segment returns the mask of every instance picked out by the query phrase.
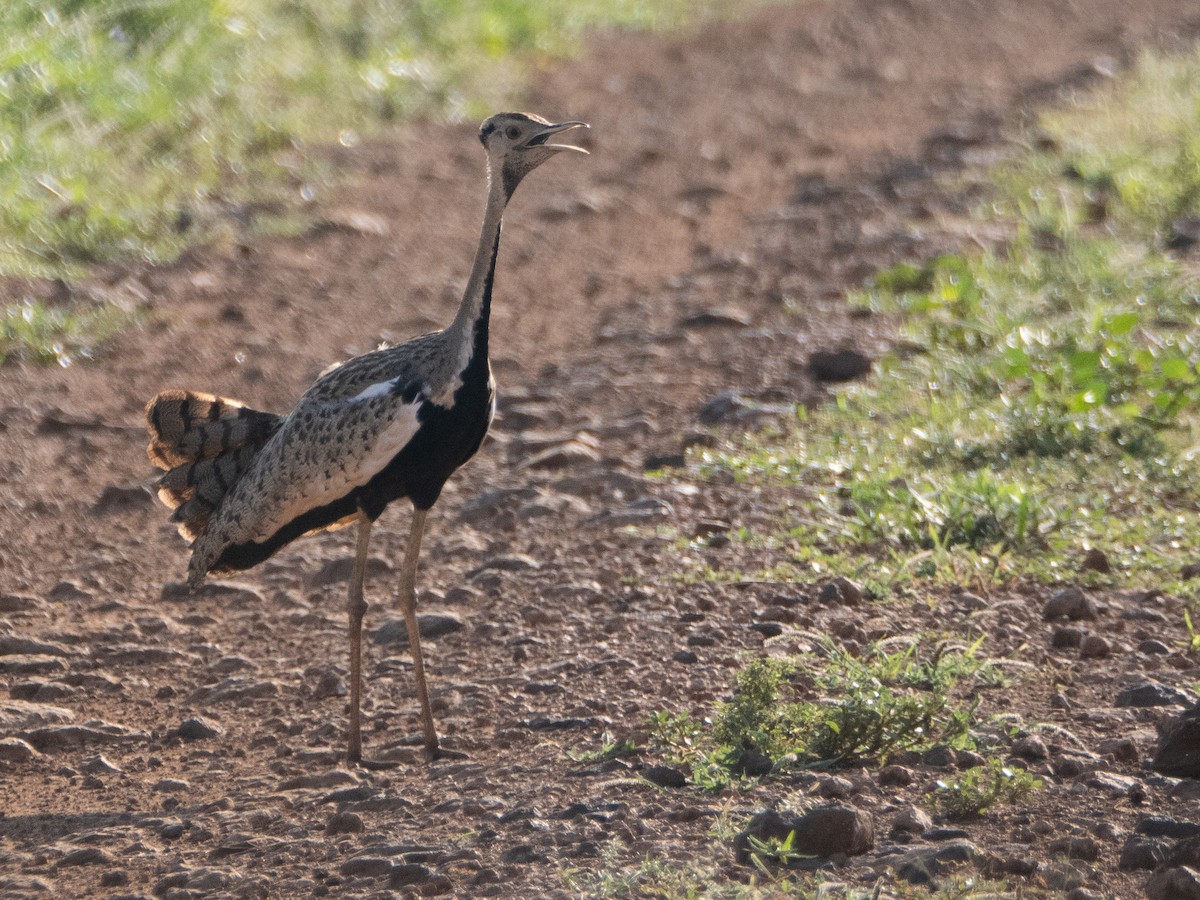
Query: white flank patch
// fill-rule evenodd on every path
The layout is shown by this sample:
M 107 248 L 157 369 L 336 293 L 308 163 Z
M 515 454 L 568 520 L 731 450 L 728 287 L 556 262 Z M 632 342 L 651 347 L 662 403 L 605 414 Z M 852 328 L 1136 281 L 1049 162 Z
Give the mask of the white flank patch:
M 282 473 L 277 483 L 277 501 L 272 504 L 255 504 L 272 508 L 271 514 L 253 525 L 255 533 L 246 537 L 256 541 L 265 541 L 288 522 L 313 509 L 329 503 L 364 485 L 381 472 L 415 435 L 420 426 L 417 415 L 424 398 L 420 397 L 412 403 L 397 406 L 389 423 L 376 434 L 373 441 L 357 447 L 339 446 L 332 443 L 324 446 L 316 458 Z M 346 403 L 348 409 L 356 402 L 391 390 L 394 384 L 388 382 L 372 385 Z M 278 492 L 278 486 L 283 486 L 284 492 Z
M 347 400 L 348 403 L 355 403 L 367 400 L 378 396 L 385 395 L 394 390 L 399 379 L 393 379 L 391 380 L 372 384 L 357 394 Z

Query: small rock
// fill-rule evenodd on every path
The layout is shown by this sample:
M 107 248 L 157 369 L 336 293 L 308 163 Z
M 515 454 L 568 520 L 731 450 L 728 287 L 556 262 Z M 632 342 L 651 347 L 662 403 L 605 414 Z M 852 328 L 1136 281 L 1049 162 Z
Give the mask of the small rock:
M 394 865 L 389 876 L 389 888 L 409 887 L 420 885 L 426 885 L 434 879 L 434 873 L 427 867 L 418 863 L 404 863 Z M 422 889 L 421 894 L 429 893 Z
M 28 762 L 40 754 L 28 743 L 17 737 L 0 738 L 0 763 L 17 764 Z
M 1054 648 L 1065 649 L 1071 649 L 1078 648 L 1081 644 L 1084 637 L 1084 633 L 1082 629 L 1072 626 L 1062 626 L 1054 628 L 1051 638 L 1051 644 Z
M 769 638 L 776 637 L 783 633 L 783 626 L 777 621 L 758 621 L 750 624 L 749 628 L 757 633 L 762 634 L 764 638 Z
M 829 776 L 820 781 L 816 792 L 818 796 L 827 799 L 846 799 L 854 792 L 854 784 L 847 779 L 836 776 Z
M 1162 837 L 1179 840 L 1194 837 L 1200 834 L 1200 824 L 1177 820 L 1168 816 L 1150 815 L 1142 818 L 1135 827 L 1135 833 L 1155 837 Z
M 504 851 L 500 858 L 504 863 L 527 865 L 546 861 L 547 857 L 529 844 L 521 844 Z
M 690 665 L 698 662 L 698 655 L 691 650 L 683 649 L 677 651 L 672 655 L 672 659 L 677 662 Z
M 1155 682 L 1148 681 L 1120 690 L 1115 700 L 1116 707 L 1132 707 L 1139 708 L 1177 705 L 1187 707 L 1196 703 L 1196 697 L 1189 692 Z
M 917 806 L 909 806 L 896 815 L 893 819 L 891 829 L 892 833 L 922 834 L 932 828 L 933 824 L 929 814 Z
M 1105 574 L 1111 573 L 1112 567 L 1106 554 L 1097 548 L 1093 548 L 1088 550 L 1080 565 L 1080 572 L 1095 572 Z
M 1200 778 L 1200 706 L 1195 706 L 1169 724 L 1161 733 L 1151 765 L 1154 770 L 1168 776 L 1183 778 Z
M 1103 771 L 1096 771 L 1089 775 L 1086 783 L 1090 787 L 1107 792 L 1110 796 L 1131 796 L 1134 791 L 1140 788 L 1140 784 L 1136 779 Z
M 877 778 L 880 786 L 888 786 L 903 787 L 912 783 L 913 779 L 912 770 L 904 766 L 892 764 L 884 767 L 879 771 Z
M 1015 755 L 1028 760 L 1043 760 L 1049 758 L 1049 751 L 1044 741 L 1038 737 L 1031 735 L 1027 735 L 1016 740 L 1013 745 L 1012 751 Z
M 1081 659 L 1098 659 L 1107 658 L 1111 652 L 1111 647 L 1108 641 L 1100 635 L 1089 634 L 1084 636 L 1080 643 L 1079 652 Z
M 1181 580 L 1189 580 L 1200 576 L 1200 562 L 1195 562 L 1186 564 L 1181 567 Z
M 306 583 L 309 588 L 323 587 L 336 584 L 341 585 L 347 583 L 352 573 L 355 561 L 352 557 L 346 556 L 329 560 L 307 577 Z M 378 579 L 388 577 L 392 572 L 392 566 L 380 557 L 368 557 L 366 575 L 367 582 L 374 582 Z
M 939 846 L 922 848 L 911 852 L 901 858 L 896 865 L 896 875 L 913 884 L 928 884 L 940 877 L 950 868 L 977 861 L 981 855 L 977 847 L 969 841 L 959 840 Z
M 163 793 L 173 793 L 189 791 L 191 787 L 187 780 L 169 778 L 165 778 L 155 782 L 152 786 L 152 790 Z
M 763 777 L 771 773 L 775 765 L 769 756 L 755 749 L 748 749 L 743 751 L 735 768 L 743 774 L 749 777 Z
M 644 778 L 652 783 L 665 788 L 681 788 L 687 785 L 687 777 L 681 770 L 672 767 L 663 765 L 653 765 L 642 773 Z
M 921 760 L 924 765 L 941 768 L 950 768 L 955 766 L 956 762 L 956 753 L 954 749 L 945 745 L 937 745 L 924 752 L 921 757 Z
M 101 864 L 108 864 L 112 862 L 110 858 L 102 849 L 95 847 L 78 848 L 70 852 L 57 862 L 57 867 L 61 868 L 75 866 Z
M 819 381 L 834 382 L 845 382 L 870 373 L 872 364 L 871 359 L 859 351 L 852 349 L 842 349 L 835 351 L 819 351 L 811 354 L 808 360 L 808 367 L 814 378 Z
M 1109 755 L 1120 762 L 1136 763 L 1140 756 L 1137 745 L 1133 739 L 1126 737 L 1102 740 L 1098 746 L 1099 752 L 1104 755 Z
M 1077 587 L 1071 586 L 1058 591 L 1048 600 L 1043 609 L 1043 617 L 1047 620 L 1066 618 L 1073 621 L 1091 621 L 1097 619 L 1097 611 L 1095 603 L 1090 596 Z
M 377 877 L 390 875 L 394 864 L 386 858 L 368 856 L 352 857 L 342 864 L 339 870 L 342 875 L 347 876 Z
M 739 415 L 752 408 L 738 392 L 729 391 L 721 394 L 711 400 L 700 409 L 698 416 L 700 423 L 707 426 L 711 426 L 737 419 Z
M 1172 649 L 1166 644 L 1158 639 L 1149 638 L 1140 641 L 1137 647 L 1138 652 L 1148 655 L 1169 655 Z
M 863 601 L 862 589 L 852 581 L 844 577 L 837 577 L 825 583 L 821 588 L 817 599 L 822 603 L 828 605 L 838 604 L 848 606 L 857 606 Z
M 100 887 L 120 887 L 128 885 L 129 881 L 129 877 L 126 871 L 118 869 L 113 869 L 103 873 L 99 880 Z
M 1070 859 L 1080 859 L 1091 863 L 1098 859 L 1100 850 L 1099 846 L 1093 838 L 1084 836 L 1070 836 L 1050 841 L 1047 848 L 1051 853 L 1064 856 Z
M 80 766 L 80 770 L 85 773 L 95 775 L 107 775 L 120 773 L 121 769 L 115 766 L 102 755 L 97 755 L 88 759 Z
M 419 635 L 424 639 L 433 640 L 456 632 L 465 628 L 465 621 L 455 613 L 447 612 L 424 612 L 417 615 Z M 408 636 L 406 624 L 403 619 L 390 619 L 372 633 L 373 641 L 378 644 L 391 644 L 398 643 L 408 646 Z
M 828 857 L 836 854 L 853 855 L 864 853 L 874 846 L 874 831 L 871 816 L 853 806 L 839 805 L 817 808 L 801 816 L 780 813 L 769 809 L 756 814 L 734 840 L 737 861 L 742 864 L 749 862 L 751 852 L 749 838 L 786 840 L 794 831 L 793 848 L 798 854 L 821 857 Z
M 185 741 L 193 741 L 211 739 L 217 737 L 223 733 L 219 727 L 200 716 L 193 716 L 184 720 L 171 734 Z
M 1182 866 L 1162 869 L 1154 873 L 1146 884 L 1145 889 L 1148 900 L 1200 900 L 1200 873 L 1189 867 Z
M 361 833 L 364 829 L 364 823 L 360 816 L 352 812 L 336 812 L 330 816 L 326 826 L 325 833 L 331 835 L 354 833 Z
M 1123 871 L 1138 870 L 1148 870 L 1156 868 L 1167 859 L 1169 845 L 1166 841 L 1134 835 L 1128 839 L 1122 849 L 1118 862 L 1118 868 Z

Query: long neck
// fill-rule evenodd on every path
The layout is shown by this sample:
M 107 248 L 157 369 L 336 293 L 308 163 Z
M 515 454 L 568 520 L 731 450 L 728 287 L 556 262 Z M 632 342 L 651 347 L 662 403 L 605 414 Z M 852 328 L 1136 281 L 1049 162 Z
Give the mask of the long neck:
M 482 329 L 485 341 L 488 323 L 494 274 L 501 230 L 502 216 L 508 198 L 499 179 L 489 176 L 489 192 L 478 246 L 469 279 L 455 319 L 447 330 L 463 340 L 472 341 Z

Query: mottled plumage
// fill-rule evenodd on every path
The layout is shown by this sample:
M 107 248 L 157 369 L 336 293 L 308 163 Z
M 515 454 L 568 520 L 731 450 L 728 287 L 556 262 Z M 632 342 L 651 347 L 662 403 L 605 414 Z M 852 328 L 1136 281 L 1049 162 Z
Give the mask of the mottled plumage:
M 161 392 L 147 407 L 150 460 L 168 471 L 159 481 L 159 495 L 173 510 L 182 534 L 194 540 L 187 581 L 195 588 L 207 573 L 249 568 L 304 534 L 359 522 L 360 531 L 355 570 L 350 583 L 351 648 L 351 718 L 348 755 L 352 762 L 361 758 L 360 721 L 362 589 L 370 526 L 390 502 L 407 496 L 415 507 L 414 521 L 401 578 L 401 597 L 408 626 L 428 752 L 437 750 L 416 628 L 414 579 L 425 512 L 434 505 L 447 478 L 480 448 L 494 410 L 494 390 L 488 357 L 490 303 L 504 207 L 523 177 L 556 152 L 581 148 L 546 143 L 550 136 L 583 124 L 575 122 L 554 125 L 536 117 L 510 113 L 494 116 L 481 126 L 480 137 L 488 156 L 488 201 L 475 261 L 458 313 L 447 329 L 356 357 L 323 373 L 285 417 L 250 409 L 235 401 L 186 391 Z

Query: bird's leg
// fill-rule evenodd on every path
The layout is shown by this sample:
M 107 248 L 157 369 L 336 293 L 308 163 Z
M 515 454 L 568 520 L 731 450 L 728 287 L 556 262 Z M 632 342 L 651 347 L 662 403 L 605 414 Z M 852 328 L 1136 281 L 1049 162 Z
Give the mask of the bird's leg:
M 368 556 L 368 550 L 372 521 L 364 514 L 359 512 L 356 556 L 349 584 L 348 601 L 349 626 L 351 647 L 350 668 L 350 714 L 347 757 L 349 763 L 358 765 L 362 760 L 361 718 L 362 654 L 361 637 L 363 620 L 367 607 L 364 597 L 364 582 Z
M 401 573 L 400 597 L 408 634 L 417 690 L 420 702 L 426 755 L 431 760 L 439 757 L 439 748 L 430 703 L 425 675 L 416 610 L 415 578 L 427 510 L 415 509 Z

